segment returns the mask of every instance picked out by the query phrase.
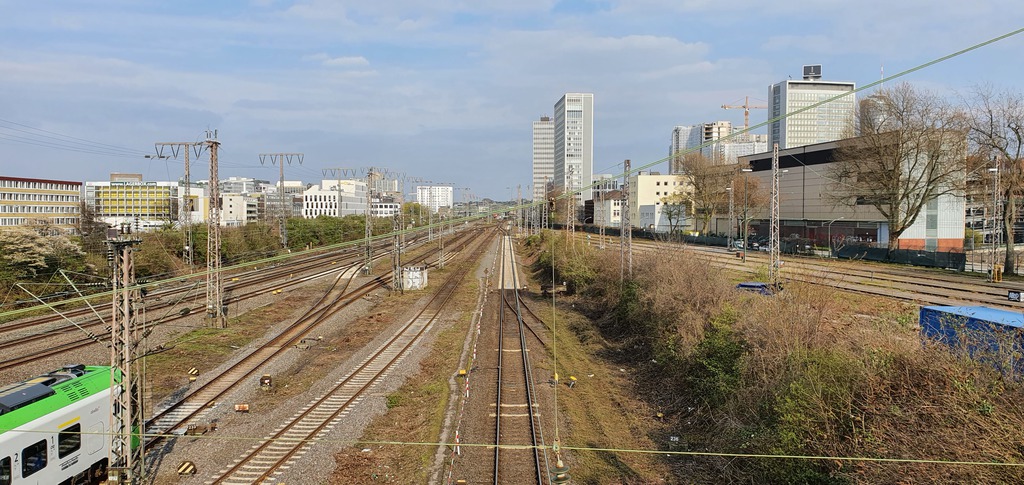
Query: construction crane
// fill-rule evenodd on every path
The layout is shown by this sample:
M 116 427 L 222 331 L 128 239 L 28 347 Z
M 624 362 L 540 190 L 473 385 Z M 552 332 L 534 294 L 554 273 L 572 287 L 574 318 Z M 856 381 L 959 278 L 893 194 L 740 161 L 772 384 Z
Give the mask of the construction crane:
M 749 137 L 749 133 L 746 133 L 749 128 L 749 109 L 767 109 L 769 106 L 755 105 L 750 105 L 749 100 L 749 96 L 744 97 L 744 104 L 740 105 L 721 105 L 722 109 L 736 109 L 740 108 L 744 109 L 744 130 L 745 136 Z

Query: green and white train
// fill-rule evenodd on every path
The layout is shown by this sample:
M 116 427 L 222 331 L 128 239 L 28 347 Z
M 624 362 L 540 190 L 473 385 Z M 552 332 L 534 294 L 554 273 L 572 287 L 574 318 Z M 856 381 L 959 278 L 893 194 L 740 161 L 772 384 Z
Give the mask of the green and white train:
M 112 375 L 110 367 L 98 366 L 68 365 L 56 371 L 22 382 L 0 388 L 0 485 L 41 484 L 96 484 L 106 479 L 108 458 L 111 445 L 110 424 Z

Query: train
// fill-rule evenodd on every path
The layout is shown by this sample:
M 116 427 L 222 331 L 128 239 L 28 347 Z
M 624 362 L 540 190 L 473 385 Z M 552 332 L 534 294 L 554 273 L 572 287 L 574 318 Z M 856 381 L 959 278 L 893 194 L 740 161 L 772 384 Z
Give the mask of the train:
M 82 484 L 96 484 L 106 480 L 111 444 L 110 427 L 111 417 L 112 386 L 120 384 L 120 372 L 112 372 L 110 366 L 89 366 L 73 364 L 37 377 L 0 388 L 0 485 L 43 484 L 75 485 Z

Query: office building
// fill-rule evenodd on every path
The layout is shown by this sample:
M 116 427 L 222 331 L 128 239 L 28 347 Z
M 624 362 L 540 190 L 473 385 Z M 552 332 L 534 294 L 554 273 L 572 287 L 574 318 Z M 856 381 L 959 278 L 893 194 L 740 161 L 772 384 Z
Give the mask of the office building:
M 142 174 L 111 173 L 109 181 L 84 182 L 84 202 L 93 213 L 94 217 L 112 226 L 130 225 L 135 231 L 150 230 L 179 223 L 180 186 L 178 181 L 144 181 Z
M 344 217 L 350 215 L 360 215 L 365 216 L 368 202 L 367 183 L 361 180 L 343 180 L 322 180 L 321 185 L 315 185 L 305 190 L 302 194 L 302 217 L 307 218 L 315 218 L 322 215 L 337 217 Z
M 550 117 L 544 116 L 533 122 L 533 146 L 532 179 L 533 184 L 532 197 L 535 201 L 545 199 L 546 184 L 554 178 L 554 122 Z
M 554 105 L 554 176 L 555 188 L 566 192 L 581 193 L 576 199 L 576 206 L 582 206 L 584 201 L 592 199 L 593 153 L 594 101 L 592 93 L 567 93 Z
M 79 225 L 80 213 L 81 182 L 0 176 L 0 229 L 37 223 L 48 226 L 50 231 L 62 233 L 74 233 Z
M 821 65 L 804 66 L 804 75 L 802 80 L 788 80 L 777 83 L 769 87 L 769 119 L 779 119 L 771 123 L 769 129 L 769 148 L 777 142 L 780 149 L 784 149 L 839 140 L 852 134 L 855 102 L 855 83 L 843 82 L 821 81 Z M 832 100 L 801 112 L 797 111 L 831 99 Z M 845 93 L 849 93 L 841 97 L 832 99 Z

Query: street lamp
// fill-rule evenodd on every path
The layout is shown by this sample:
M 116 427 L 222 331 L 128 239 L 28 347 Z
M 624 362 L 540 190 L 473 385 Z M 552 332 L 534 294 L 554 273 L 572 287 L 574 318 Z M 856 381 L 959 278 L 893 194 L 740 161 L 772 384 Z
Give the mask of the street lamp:
M 730 180 L 730 187 L 725 188 L 729 195 L 729 217 L 728 215 L 729 225 L 727 241 L 729 250 L 733 250 L 733 233 L 736 227 L 734 217 L 734 200 L 732 182 Z
M 845 218 L 843 217 L 839 217 L 828 222 L 827 227 L 828 225 L 828 240 L 830 252 L 829 253 L 830 257 L 834 256 L 833 255 L 833 242 L 831 236 L 831 226 L 835 221 L 840 220 Z
M 748 223 L 747 208 L 748 204 L 747 193 L 747 177 L 744 173 L 743 177 L 744 195 L 743 222 L 743 239 L 742 262 L 746 263 L 746 255 L 748 244 Z M 746 173 L 753 172 L 753 168 L 742 168 L 740 172 Z

